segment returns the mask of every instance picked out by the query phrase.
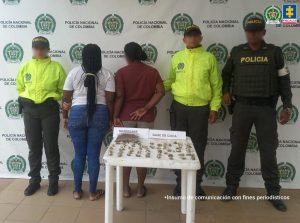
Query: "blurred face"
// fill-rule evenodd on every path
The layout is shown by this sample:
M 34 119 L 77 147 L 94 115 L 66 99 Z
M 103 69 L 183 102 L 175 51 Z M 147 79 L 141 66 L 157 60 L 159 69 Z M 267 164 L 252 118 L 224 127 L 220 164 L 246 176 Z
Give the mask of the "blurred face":
M 253 44 L 258 44 L 262 42 L 266 32 L 267 31 L 263 30 L 261 31 L 246 31 L 246 36 L 248 43 Z
M 187 48 L 193 48 L 198 47 L 201 43 L 202 39 L 203 39 L 201 34 L 197 33 L 191 33 L 186 35 L 185 35 L 183 39 L 183 41 L 186 45 Z
M 47 48 L 32 48 L 33 56 L 34 58 L 39 59 L 43 59 L 48 57 L 49 49 Z

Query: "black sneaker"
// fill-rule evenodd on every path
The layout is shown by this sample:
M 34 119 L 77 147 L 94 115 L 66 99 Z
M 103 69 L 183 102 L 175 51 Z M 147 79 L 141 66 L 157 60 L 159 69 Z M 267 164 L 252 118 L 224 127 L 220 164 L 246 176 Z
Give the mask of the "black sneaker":
M 198 200 L 203 201 L 207 200 L 206 199 L 205 196 L 207 196 L 205 192 L 201 186 L 200 186 L 196 188 L 196 195 L 198 198 Z
M 58 183 L 57 182 L 55 183 L 50 183 L 48 188 L 47 195 L 49 196 L 53 196 L 57 194 L 58 192 Z
M 29 183 L 28 187 L 25 189 L 24 194 L 26 196 L 30 196 L 34 194 L 39 188 L 40 190 L 40 184 L 38 183 Z
M 233 187 L 226 187 L 223 193 L 221 194 L 222 198 L 221 200 L 227 202 L 227 201 L 231 201 L 232 200 L 232 196 L 236 196 L 237 194 L 237 189 Z
M 276 209 L 280 211 L 285 212 L 287 211 L 287 207 L 282 200 L 278 199 L 270 199 L 269 202 L 271 202 L 275 208 Z

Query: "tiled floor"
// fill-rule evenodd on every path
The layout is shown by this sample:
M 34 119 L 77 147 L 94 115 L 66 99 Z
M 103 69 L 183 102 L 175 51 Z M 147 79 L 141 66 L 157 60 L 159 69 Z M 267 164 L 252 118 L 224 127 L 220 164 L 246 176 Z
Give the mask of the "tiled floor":
M 71 222 L 84 223 L 104 222 L 104 198 L 94 202 L 89 201 L 86 194 L 82 200 L 77 201 L 72 198 L 72 181 L 66 181 L 60 182 L 60 191 L 58 195 L 54 197 L 49 197 L 46 195 L 47 185 L 47 181 L 42 181 L 42 188 L 34 195 L 30 197 L 25 197 L 22 192 L 27 185 L 27 180 L 14 180 L 0 179 L 0 222 L 11 223 L 31 222 L 67 223 Z M 294 223 L 299 222 L 300 214 L 300 190 L 283 190 L 282 195 L 288 195 L 292 198 L 286 202 L 288 209 L 287 213 L 277 212 L 267 201 L 237 201 L 226 203 L 219 201 L 197 201 L 196 210 L 196 222 L 207 223 L 221 223 L 225 222 L 236 223 L 270 223 Z M 180 213 L 180 202 L 165 200 L 164 195 L 171 195 L 173 187 L 172 185 L 152 185 L 147 185 L 148 193 L 146 197 L 141 199 L 134 196 L 129 199 L 124 199 L 125 210 L 121 212 L 114 212 L 114 222 L 119 223 L 174 223 L 185 222 L 185 216 Z M 240 189 L 238 194 L 257 195 L 264 195 L 264 189 L 252 189 Z M 210 195 L 217 195 L 221 193 L 222 188 L 210 187 L 205 187 L 206 192 Z M 102 189 L 104 184 L 99 184 Z M 83 188 L 87 188 L 86 182 Z

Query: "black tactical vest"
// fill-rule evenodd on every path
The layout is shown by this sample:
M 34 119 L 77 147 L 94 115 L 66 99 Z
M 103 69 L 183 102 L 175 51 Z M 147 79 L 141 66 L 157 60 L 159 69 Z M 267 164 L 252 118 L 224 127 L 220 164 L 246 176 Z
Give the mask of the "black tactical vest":
M 275 56 L 275 46 L 271 44 L 266 44 L 264 43 L 261 49 L 257 51 L 253 51 L 249 48 L 247 44 L 242 45 L 238 46 L 232 56 L 234 61 L 233 82 L 233 94 L 237 96 L 244 97 L 256 97 L 263 98 L 270 97 L 274 95 L 278 94 L 278 72 L 276 67 Z

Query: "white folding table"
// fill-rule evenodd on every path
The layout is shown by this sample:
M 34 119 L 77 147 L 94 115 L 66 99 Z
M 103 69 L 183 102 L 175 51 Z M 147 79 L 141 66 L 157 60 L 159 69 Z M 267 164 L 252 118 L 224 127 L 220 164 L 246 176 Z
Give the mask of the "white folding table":
M 113 223 L 113 201 L 114 167 L 116 167 L 116 207 L 117 211 L 123 211 L 123 167 L 135 167 L 154 168 L 177 169 L 181 169 L 181 212 L 186 215 L 186 223 L 195 223 L 195 202 L 196 180 L 196 172 L 200 167 L 200 163 L 190 138 L 183 139 L 179 140 L 175 139 L 166 139 L 166 140 L 155 138 L 142 139 L 141 144 L 137 150 L 140 151 L 138 156 L 136 150 L 129 149 L 122 145 L 123 146 L 121 152 L 118 152 L 118 148 L 110 146 L 115 145 L 117 133 L 114 132 L 114 137 L 103 158 L 105 163 L 106 172 L 105 187 L 106 192 L 105 195 L 105 223 Z M 177 149 L 167 148 L 168 145 L 173 145 L 174 142 L 180 145 L 182 149 Z M 188 153 L 184 153 L 187 147 L 188 147 Z M 162 147 L 162 143 L 167 146 Z M 183 154 L 185 155 L 183 159 Z

